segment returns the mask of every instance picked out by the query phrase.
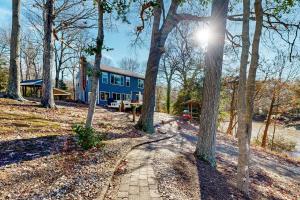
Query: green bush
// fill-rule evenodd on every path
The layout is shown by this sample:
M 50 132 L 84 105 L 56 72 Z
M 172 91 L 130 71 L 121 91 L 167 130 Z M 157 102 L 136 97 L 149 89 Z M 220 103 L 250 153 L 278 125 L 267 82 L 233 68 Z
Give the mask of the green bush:
M 73 126 L 73 130 L 76 134 L 77 143 L 84 149 L 87 150 L 91 148 L 96 147 L 100 145 L 103 139 L 102 135 L 96 132 L 94 128 L 90 127 L 86 128 L 85 126 L 76 124 L 78 125 L 76 125 Z

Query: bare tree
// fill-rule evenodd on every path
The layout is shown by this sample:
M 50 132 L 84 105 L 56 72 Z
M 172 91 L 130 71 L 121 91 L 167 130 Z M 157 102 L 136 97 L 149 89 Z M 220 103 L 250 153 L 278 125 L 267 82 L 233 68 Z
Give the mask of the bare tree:
M 53 95 L 52 76 L 52 72 L 54 53 L 54 41 L 59 41 L 65 45 L 69 44 L 64 43 L 64 39 L 60 37 L 60 32 L 68 30 L 71 32 L 75 32 L 79 29 L 91 28 L 94 27 L 94 24 L 88 22 L 93 22 L 93 17 L 95 13 L 93 6 L 89 7 L 85 6 L 84 0 L 49 0 L 45 1 L 41 0 L 34 0 L 33 4 L 27 12 L 27 17 L 32 27 L 34 27 L 44 41 L 43 72 L 43 87 L 42 98 L 41 102 L 44 107 L 55 107 Z M 43 25 L 39 22 L 43 21 L 45 23 Z M 45 29 L 41 29 L 42 26 Z
M 222 1 L 215 0 L 212 1 L 211 18 L 211 31 L 214 35 L 214 41 L 208 41 L 208 48 L 205 57 L 205 75 L 204 80 L 203 99 L 200 119 L 199 134 L 195 154 L 198 158 L 207 161 L 211 166 L 216 166 L 215 155 L 216 124 L 217 122 L 221 81 L 221 77 L 223 58 L 224 43 L 226 27 L 226 21 L 227 17 L 229 0 Z
M 21 79 L 20 60 L 20 4 L 21 4 L 20 0 L 13 0 L 12 3 L 12 28 L 11 32 L 10 53 L 10 59 L 9 76 L 7 90 L 7 97 L 19 100 L 23 100 L 23 98 L 21 94 L 21 90 L 20 83 Z
M 163 77 L 167 84 L 167 90 L 166 101 L 166 105 L 167 113 L 170 113 L 171 99 L 171 91 L 172 87 L 171 82 L 172 84 L 173 77 L 176 71 L 176 60 L 174 61 L 168 52 L 168 50 L 165 51 L 167 52 L 163 55 L 162 59 L 162 63 L 160 65 L 160 73 Z M 157 98 L 158 100 L 158 97 Z
M 159 63 L 162 56 L 165 50 L 164 49 L 165 43 L 169 34 L 176 26 L 179 22 L 184 21 L 205 21 L 209 19 L 206 17 L 201 17 L 185 13 L 177 13 L 178 8 L 181 4 L 181 2 L 176 0 L 172 0 L 169 8 L 168 12 L 166 12 L 164 0 L 160 0 L 157 2 L 159 6 L 155 3 L 151 1 L 143 4 L 141 13 L 141 17 L 143 24 L 136 29 L 140 32 L 144 29 L 144 12 L 148 9 L 153 8 L 153 23 L 152 28 L 150 49 L 147 64 L 144 93 L 143 98 L 143 106 L 141 116 L 137 124 L 137 127 L 149 133 L 154 133 L 153 120 L 155 100 L 155 91 L 157 76 L 159 68 Z
M 77 57 L 79 59 L 80 56 L 75 52 L 73 51 L 78 51 L 78 49 L 76 48 L 78 40 L 80 40 L 80 34 L 81 30 L 74 30 L 70 31 L 66 30 L 63 30 L 59 33 L 61 40 L 55 43 L 54 44 L 55 65 L 55 87 L 58 88 L 59 86 L 59 81 L 61 73 L 65 70 L 70 67 L 72 66 L 68 66 L 68 61 L 69 61 L 73 58 Z M 84 43 L 87 41 L 82 41 L 80 42 Z
M 225 77 L 224 84 L 228 91 L 227 93 L 230 97 L 229 114 L 229 123 L 226 132 L 227 135 L 233 135 L 233 130 L 237 123 L 236 118 L 237 113 L 236 109 L 237 99 L 238 81 L 238 76 L 234 73 L 235 74 L 230 74 Z
M 123 57 L 125 58 L 122 58 L 119 64 L 122 69 L 134 72 L 141 72 L 141 68 L 140 63 L 136 60 L 132 58 L 127 57 Z
M 288 88 L 289 82 L 291 83 L 296 77 L 299 71 L 297 65 L 293 62 L 288 63 L 288 56 L 282 52 L 278 52 L 278 54 L 275 59 L 273 63 L 273 76 L 270 76 L 270 80 L 266 83 L 270 91 L 270 95 L 268 95 L 268 98 L 271 99 L 269 106 L 266 122 L 265 128 L 263 132 L 261 147 L 266 148 L 268 144 L 268 134 L 269 128 L 271 124 L 273 114 L 277 114 L 281 110 L 288 110 L 290 106 L 286 105 L 291 103 L 289 100 L 288 103 L 284 103 L 285 99 L 287 99 L 282 96 L 287 96 L 288 99 L 290 96 L 283 92 Z M 275 124 L 274 129 L 273 138 L 275 134 Z M 283 109 L 284 106 L 287 109 Z M 274 119 L 274 125 L 276 120 Z
M 44 39 L 43 66 L 43 78 L 42 91 L 42 95 L 41 102 L 42 106 L 49 108 L 55 108 L 54 96 L 53 95 L 52 76 L 53 56 L 54 56 L 53 49 L 54 38 L 53 37 L 53 31 L 54 9 L 54 0 L 47 0 L 45 4 L 44 19 Z
M 0 28 L 0 65 L 3 65 L 7 63 L 8 61 L 10 49 L 10 41 L 9 30 L 4 28 Z
M 238 175 L 237 184 L 238 188 L 242 191 L 247 195 L 249 195 L 249 151 L 250 147 L 249 146 L 247 134 L 246 115 L 246 99 L 247 69 L 249 53 L 250 44 L 249 33 L 249 27 L 250 5 L 250 0 L 243 0 L 243 18 L 242 41 L 242 50 L 240 64 L 239 82 L 238 89 L 238 126 L 237 133 L 239 149 L 238 166 L 238 172 L 237 177 Z

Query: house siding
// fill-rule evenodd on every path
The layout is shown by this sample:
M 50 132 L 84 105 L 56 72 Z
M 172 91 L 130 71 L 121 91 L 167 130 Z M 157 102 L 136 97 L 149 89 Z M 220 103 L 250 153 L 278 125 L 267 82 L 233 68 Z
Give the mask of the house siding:
M 102 106 L 107 105 L 107 101 L 102 101 L 100 98 L 100 92 L 105 92 L 109 93 L 109 97 L 111 98 L 113 97 L 113 93 L 126 94 L 130 94 L 132 100 L 136 100 L 137 98 L 137 94 L 140 92 L 143 96 L 144 89 L 138 87 L 138 79 L 142 79 L 136 77 L 128 76 L 107 71 L 101 71 L 103 72 L 107 72 L 108 74 L 108 83 L 102 83 L 102 78 L 103 74 L 102 72 L 99 78 L 99 84 L 98 91 L 97 104 Z M 124 77 L 124 85 L 122 85 L 124 86 L 111 84 L 111 75 L 114 74 L 120 75 Z M 89 90 L 90 92 L 91 90 L 91 79 L 92 78 L 88 77 L 87 82 L 87 86 L 85 92 L 85 96 L 88 97 Z M 125 77 L 130 77 L 130 86 L 126 86 L 126 79 Z M 88 102 L 88 98 L 86 98 L 85 102 Z

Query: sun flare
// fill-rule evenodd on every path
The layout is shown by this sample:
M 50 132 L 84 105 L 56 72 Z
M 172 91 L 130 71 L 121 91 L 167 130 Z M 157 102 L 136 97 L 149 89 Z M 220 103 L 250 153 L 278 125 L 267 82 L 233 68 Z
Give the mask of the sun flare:
M 208 42 L 212 39 L 212 34 L 210 30 L 211 29 L 205 28 L 205 29 L 204 28 L 197 30 L 195 33 L 195 40 L 202 46 L 206 46 Z

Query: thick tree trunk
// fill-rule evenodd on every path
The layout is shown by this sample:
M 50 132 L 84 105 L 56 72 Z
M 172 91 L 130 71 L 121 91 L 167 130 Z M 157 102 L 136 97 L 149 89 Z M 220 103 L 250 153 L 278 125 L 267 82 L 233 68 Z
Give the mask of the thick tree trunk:
M 101 60 L 102 56 L 102 50 L 104 39 L 103 20 L 104 10 L 101 3 L 99 1 L 98 4 L 98 34 L 96 44 L 96 48 L 95 61 L 93 71 L 92 80 L 92 84 L 91 93 L 89 101 L 89 107 L 86 122 L 86 127 L 92 127 L 93 119 L 95 111 L 96 105 L 97 96 L 97 92 L 99 81 L 99 76 L 101 72 L 100 69 Z
M 205 56 L 205 74 L 204 83 L 203 100 L 200 119 L 199 135 L 195 155 L 200 159 L 207 161 L 210 165 L 214 166 L 216 165 L 215 156 L 215 143 L 217 123 L 218 111 L 219 99 L 220 93 L 221 77 L 223 58 L 224 42 L 226 26 L 226 21 L 228 10 L 228 6 L 229 0 L 220 1 L 218 0 L 213 0 L 212 5 L 212 13 L 211 15 L 212 19 L 211 24 L 213 24 L 212 28 L 212 32 L 215 36 L 212 41 L 209 42 L 207 52 Z
M 10 98 L 20 100 L 24 100 L 21 94 L 20 83 L 21 79 L 20 60 L 20 3 L 21 5 L 20 0 L 13 0 L 12 3 L 12 28 L 11 32 L 10 51 L 10 61 L 9 74 L 7 90 L 7 96 Z
M 262 140 L 261 147 L 266 148 L 268 140 L 268 131 L 271 121 L 271 117 L 273 113 L 273 110 L 275 102 L 276 97 L 275 93 L 275 89 L 273 92 L 271 103 L 269 109 L 267 118 L 265 128 L 263 134 Z
M 41 103 L 43 107 L 51 108 L 55 108 L 55 105 L 53 93 L 52 77 L 53 55 L 53 23 L 54 17 L 53 13 L 54 9 L 54 1 L 52 0 L 47 0 L 46 5 L 45 3 L 44 20 L 44 42 L 43 63 L 43 77 L 42 94 Z
M 151 39 L 151 45 L 147 63 L 147 67 L 146 71 L 144 87 L 143 104 L 141 115 L 139 120 L 137 123 L 137 127 L 142 130 L 149 133 L 154 133 L 153 120 L 154 115 L 155 97 L 155 93 L 156 81 L 159 67 L 159 63 L 163 52 L 164 42 L 162 43 L 161 39 L 162 35 L 159 30 L 161 18 L 161 8 L 155 8 L 153 13 L 154 17 L 153 24 Z
M 153 121 L 154 112 L 155 100 L 155 93 L 156 81 L 158 72 L 159 62 L 161 57 L 163 53 L 161 51 L 158 47 L 154 47 L 150 49 L 149 59 L 148 57 L 148 59 L 146 75 L 144 86 L 145 86 L 144 91 L 143 104 L 141 116 L 137 124 L 138 127 L 142 130 L 149 133 L 153 133 L 154 132 Z
M 243 0 L 243 17 L 242 40 L 242 49 L 240 65 L 239 83 L 238 90 L 238 127 L 237 132 L 239 152 L 238 160 L 237 181 L 237 187 L 243 192 L 247 195 L 249 195 L 249 153 L 250 148 L 248 143 L 247 130 L 248 128 L 246 122 L 246 98 L 247 76 L 247 69 L 249 53 L 250 44 L 249 33 L 249 27 L 250 5 L 250 0 Z
M 166 102 L 167 112 L 169 115 L 170 111 L 171 97 L 171 82 L 169 79 L 167 82 L 167 95 L 166 99 L 167 97 Z

